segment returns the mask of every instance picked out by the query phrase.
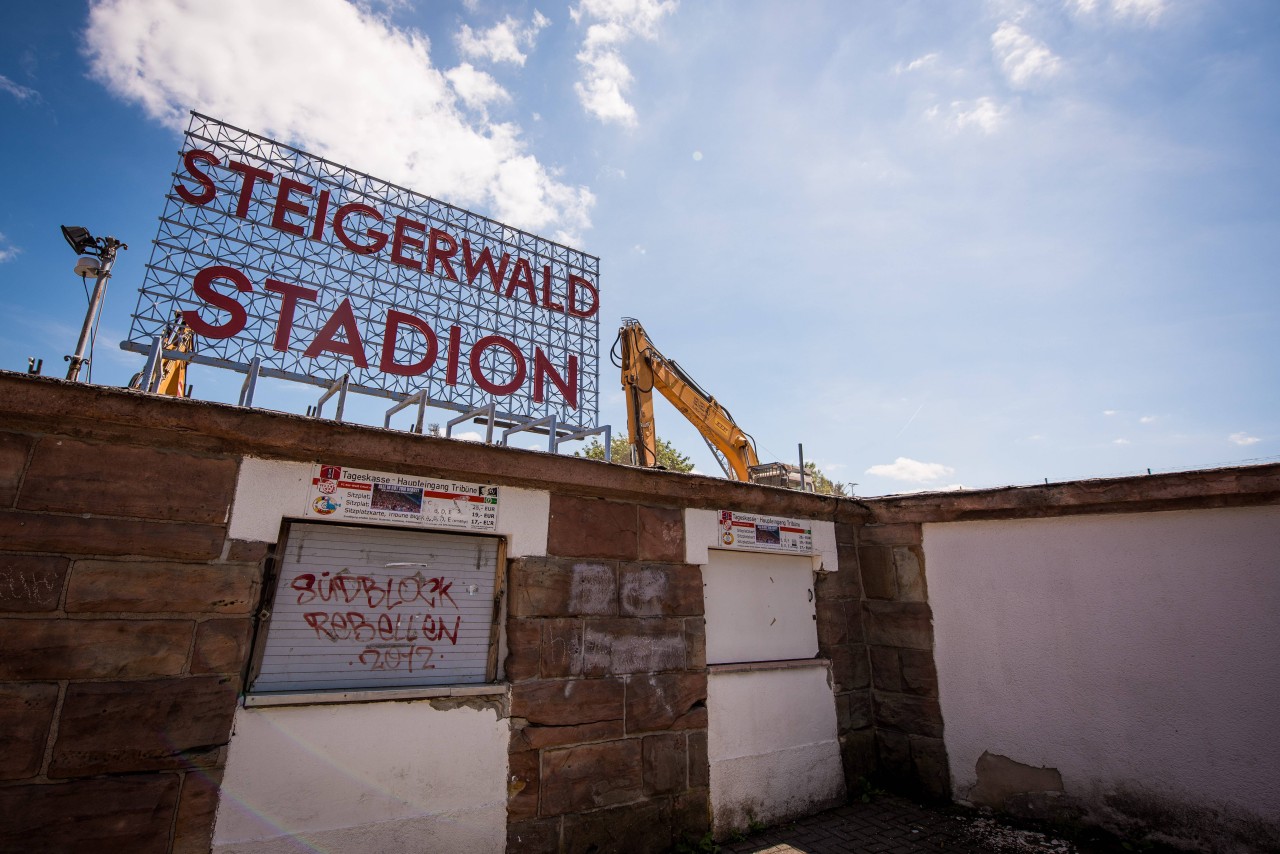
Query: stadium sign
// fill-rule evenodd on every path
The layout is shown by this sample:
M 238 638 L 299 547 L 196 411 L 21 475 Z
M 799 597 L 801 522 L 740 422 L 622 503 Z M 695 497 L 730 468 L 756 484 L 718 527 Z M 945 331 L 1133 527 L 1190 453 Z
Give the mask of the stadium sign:
M 422 394 L 427 404 L 469 413 L 494 402 L 497 415 L 520 423 L 551 416 L 565 427 L 594 426 L 598 416 L 599 259 L 199 114 L 193 113 L 124 349 L 149 353 L 177 311 L 199 338 L 193 362 L 324 386 L 346 380 L 351 390 L 399 400 Z

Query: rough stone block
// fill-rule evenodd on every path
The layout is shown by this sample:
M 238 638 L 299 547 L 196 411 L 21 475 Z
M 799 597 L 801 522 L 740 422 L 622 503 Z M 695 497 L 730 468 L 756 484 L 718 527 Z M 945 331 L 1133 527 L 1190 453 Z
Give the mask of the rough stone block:
M 852 545 L 837 545 L 837 567 L 827 567 L 830 571 L 819 573 L 815 582 L 818 594 L 831 598 L 862 598 L 863 594 L 857 548 Z
M 613 615 L 617 613 L 617 582 L 615 564 L 605 561 L 581 561 L 540 558 L 526 558 L 513 562 L 509 575 L 511 587 L 510 614 L 519 617 L 559 617 L 581 615 Z
M 553 619 L 543 621 L 541 633 L 541 677 L 550 678 L 575 676 L 582 674 L 583 628 L 582 621 L 577 619 Z
M 898 651 L 902 667 L 902 690 L 908 693 L 933 697 L 938 697 L 938 678 L 932 650 L 903 649 Z
M 236 619 L 213 619 L 199 623 L 196 628 L 195 648 L 190 672 L 200 674 L 240 674 L 248 661 L 253 625 L 251 618 Z
M 875 729 L 876 770 L 889 781 L 898 786 L 910 785 L 914 779 L 914 767 L 911 760 L 910 740 L 908 734 L 884 729 Z
M 236 483 L 237 465 L 234 460 L 202 457 L 180 452 L 149 447 L 91 443 L 64 437 L 44 437 L 38 442 L 29 465 L 17 506 L 21 509 L 58 512 L 99 514 L 215 524 L 225 521 Z M 138 488 L 143 483 L 154 488 Z
M 835 537 L 837 545 L 857 545 L 863 525 L 844 522 L 835 522 Z
M 888 547 L 874 546 L 865 546 L 857 549 L 860 573 L 865 597 L 871 599 L 893 600 L 897 598 L 896 572 L 894 567 L 892 550 Z
M 942 739 L 912 735 L 910 739 L 913 767 L 921 791 L 936 800 L 949 801 L 951 796 L 948 760 L 945 745 Z
M 862 644 L 866 642 L 863 621 L 863 613 L 860 600 L 846 600 L 844 603 L 847 635 L 850 643 Z
M 928 603 L 864 601 L 862 606 L 867 643 L 874 645 L 929 650 L 933 648 L 932 614 Z
M 918 523 L 891 523 L 864 526 L 860 533 L 862 545 L 878 546 L 918 545 L 922 543 L 922 526 Z
M 63 590 L 65 579 L 70 562 L 66 557 L 0 554 L 0 612 L 30 613 L 56 610 Z
M 509 753 L 508 796 L 508 821 L 515 822 L 536 817 L 538 812 L 540 772 L 540 754 L 535 749 Z
M 643 793 L 643 764 L 640 738 L 601 743 L 544 751 L 541 787 L 541 815 L 546 816 L 580 812 L 637 800 Z
M 504 660 L 503 671 L 507 680 L 514 682 L 535 679 L 539 676 L 541 664 L 541 642 L 542 632 L 541 621 L 509 617 L 507 621 L 507 655 Z
M 636 505 L 589 498 L 553 494 L 551 498 L 548 534 L 548 553 L 563 557 L 589 557 L 634 560 L 638 559 L 638 509 Z
M 927 598 L 923 551 L 921 546 L 895 546 L 892 550 L 899 600 L 906 601 L 924 602 Z
M 160 559 L 207 561 L 218 558 L 221 553 L 225 531 L 224 526 L 121 519 L 87 515 L 58 515 L 2 510 L 0 514 L 0 542 L 12 551 L 55 552 L 104 556 L 139 555 Z
M 683 513 L 680 509 L 639 506 L 638 511 L 639 539 L 638 544 L 638 558 L 643 561 L 655 561 L 669 563 L 682 563 L 685 559 L 685 538 Z
M 538 725 L 559 726 L 593 723 L 623 719 L 625 686 L 620 679 L 586 679 L 558 681 L 532 681 L 512 686 L 511 703 L 511 714 Z
M 689 670 L 700 670 L 706 667 L 706 641 L 705 618 L 685 618 L 684 623 L 684 638 L 686 646 L 686 665 Z
M 44 757 L 46 743 L 58 697 L 59 685 L 50 683 L 0 684 L 0 780 L 16 780 L 30 778 L 39 773 Z
M 711 830 L 711 806 L 709 789 L 705 785 L 701 788 L 682 793 L 676 796 L 672 804 L 673 813 L 672 820 L 674 836 L 677 842 L 685 840 L 693 850 L 698 850 L 697 846 L 706 833 Z
M 841 600 L 826 600 L 819 598 L 816 604 L 817 636 L 820 650 L 826 655 L 830 656 L 830 651 L 833 647 L 849 643 L 846 602 Z
M 564 820 L 564 852 L 594 852 L 616 854 L 660 854 L 669 850 L 674 843 L 670 800 L 632 804 L 580 815 L 566 816 Z
M 859 644 L 836 647 L 830 650 L 829 656 L 832 664 L 832 672 L 835 692 L 846 692 L 866 688 L 870 683 L 870 669 L 865 646 Z
M 574 744 L 621 739 L 625 735 L 623 720 L 611 720 L 577 725 L 547 726 L 529 724 L 512 733 L 511 742 L 511 750 L 537 750 L 550 747 L 561 747 Z
M 650 796 L 676 793 L 687 789 L 688 757 L 686 738 L 683 733 L 665 733 L 643 737 L 642 749 L 643 759 L 643 778 L 645 794 Z
M 876 689 L 884 691 L 901 692 L 903 688 L 899 649 L 890 647 L 870 646 L 870 650 L 873 684 Z
M 72 679 L 126 679 L 177 675 L 183 671 L 195 624 L 186 620 L 114 620 L 20 619 L 0 619 L 0 680 L 25 681 Z
M 688 784 L 691 789 L 704 789 L 709 788 L 709 765 L 708 732 L 703 730 L 689 732 L 687 749 L 688 763 Z
M 705 672 L 688 673 L 647 674 L 634 676 L 628 679 L 626 697 L 626 729 L 629 734 L 662 730 L 705 729 L 707 725 L 707 711 L 706 707 L 707 683 Z
M 842 734 L 839 738 L 846 782 L 847 780 L 851 792 L 857 791 L 858 780 L 869 780 L 876 776 L 877 768 L 877 757 L 876 734 L 871 728 Z
M 179 801 L 171 854 L 209 854 L 222 777 L 222 771 L 215 769 L 208 771 L 190 771 L 184 775 Z
M 874 722 L 873 708 L 870 690 L 857 690 L 846 695 L 848 707 L 848 730 L 858 730 L 873 726 Z
M 896 693 L 874 691 L 873 696 L 876 725 L 878 729 L 887 728 L 910 734 L 922 735 L 937 738 L 942 738 L 943 724 L 939 703 L 935 699 Z
M 704 612 L 701 572 L 697 567 L 680 564 L 622 564 L 619 568 L 619 613 L 625 616 L 701 616 Z
M 10 433 L 0 433 L 0 507 L 8 508 L 13 506 L 17 496 L 18 488 L 33 442 L 31 437 Z
M 237 562 L 253 564 L 257 564 L 264 560 L 271 548 L 272 543 L 241 540 L 230 540 L 227 545 L 226 561 L 231 562 Z
M 688 665 L 683 620 L 667 618 L 635 619 L 629 618 L 587 620 L 584 631 L 583 673 L 590 676 L 664 671 L 685 669 Z
M 260 572 L 257 567 L 245 564 L 214 565 L 128 560 L 78 560 L 72 567 L 65 608 L 69 612 L 192 612 L 218 614 L 249 614 L 256 604 Z
M 134 682 L 74 683 L 68 686 L 59 721 L 59 728 L 49 775 L 54 778 L 207 765 L 217 761 L 219 748 L 227 743 L 237 697 L 237 680 L 209 676 Z
M 507 826 L 507 851 L 513 854 L 555 854 L 560 851 L 561 826 L 562 820 L 560 816 L 551 818 L 509 822 Z
M 0 852 L 129 852 L 133 854 L 161 854 L 169 849 L 169 836 L 178 800 L 180 782 L 178 774 L 152 774 L 143 776 L 119 776 L 57 784 L 18 785 L 0 788 Z

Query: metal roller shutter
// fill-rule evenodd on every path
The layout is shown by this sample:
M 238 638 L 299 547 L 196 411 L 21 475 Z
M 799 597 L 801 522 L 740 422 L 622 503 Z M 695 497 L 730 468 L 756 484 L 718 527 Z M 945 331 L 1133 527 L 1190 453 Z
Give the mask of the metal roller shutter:
M 273 692 L 469 684 L 486 682 L 490 649 L 495 637 L 494 604 L 500 542 L 494 537 L 336 525 L 296 523 L 290 527 L 276 582 L 268 629 L 252 691 Z

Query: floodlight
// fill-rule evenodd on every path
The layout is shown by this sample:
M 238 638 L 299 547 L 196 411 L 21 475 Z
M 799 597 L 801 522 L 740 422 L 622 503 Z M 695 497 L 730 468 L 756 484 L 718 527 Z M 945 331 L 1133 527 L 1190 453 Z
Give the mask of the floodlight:
M 63 225 L 61 229 L 65 240 L 78 255 L 91 256 L 78 258 L 74 269 L 76 274 L 84 278 L 93 276 L 96 280 L 75 353 L 66 357 L 69 364 L 67 380 L 78 381 L 81 367 L 91 359 L 85 354 L 90 348 L 97 326 L 98 319 L 111 269 L 118 249 L 128 249 L 127 245 L 112 237 L 96 238 L 84 227 Z
M 82 254 L 90 251 L 99 249 L 98 242 L 91 234 L 87 228 L 76 226 L 65 226 L 61 227 L 64 238 L 77 254 Z

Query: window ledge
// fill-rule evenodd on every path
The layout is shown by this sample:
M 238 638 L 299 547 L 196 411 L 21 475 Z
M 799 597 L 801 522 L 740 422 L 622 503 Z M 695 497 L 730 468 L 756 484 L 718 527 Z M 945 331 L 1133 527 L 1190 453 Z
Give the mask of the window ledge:
M 712 664 L 708 666 L 710 674 L 767 671 L 805 668 L 814 667 L 829 667 L 831 661 L 826 658 L 812 658 L 808 659 L 798 659 L 734 663 Z
M 243 704 L 246 708 L 347 703 L 362 703 L 469 697 L 489 697 L 500 699 L 504 697 L 508 687 L 506 683 L 486 683 L 475 685 L 434 686 L 356 690 L 337 690 L 302 692 L 254 693 L 245 695 Z

